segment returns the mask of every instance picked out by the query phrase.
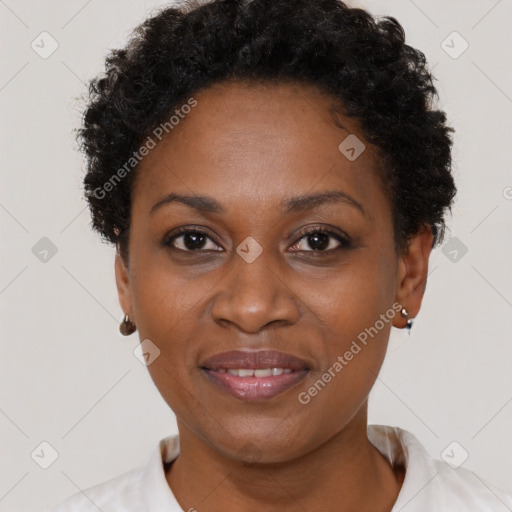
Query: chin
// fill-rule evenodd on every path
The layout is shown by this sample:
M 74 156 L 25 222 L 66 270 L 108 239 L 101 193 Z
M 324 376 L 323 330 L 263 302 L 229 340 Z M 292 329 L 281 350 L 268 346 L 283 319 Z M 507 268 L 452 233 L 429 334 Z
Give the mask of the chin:
M 246 417 L 243 421 L 243 429 L 238 426 L 224 424 L 219 430 L 201 435 L 202 439 L 207 439 L 208 444 L 225 457 L 237 460 L 243 463 L 262 463 L 273 464 L 286 462 L 294 459 L 308 452 L 313 446 L 309 447 L 300 443 L 300 441 L 306 439 L 303 426 L 297 425 L 297 428 L 290 427 L 289 423 L 285 425 L 283 418 L 277 418 L 269 425 L 262 426 L 254 425 L 250 428 L 251 419 Z

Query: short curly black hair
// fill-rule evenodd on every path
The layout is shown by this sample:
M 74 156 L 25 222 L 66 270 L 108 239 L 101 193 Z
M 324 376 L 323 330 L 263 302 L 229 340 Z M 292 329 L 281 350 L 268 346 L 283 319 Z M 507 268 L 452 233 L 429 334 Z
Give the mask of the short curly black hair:
M 451 171 L 452 128 L 447 126 L 445 113 L 432 107 L 437 91 L 423 53 L 406 44 L 403 27 L 392 17 L 375 18 L 363 9 L 350 7 L 340 0 L 218 0 L 208 1 L 186 0 L 162 9 L 135 29 L 125 49 L 112 49 L 106 59 L 105 72 L 89 83 L 89 95 L 78 137 L 87 159 L 87 171 L 84 179 L 85 193 L 92 215 L 92 226 L 104 240 L 117 245 L 124 260 L 128 262 L 131 192 L 136 170 L 126 173 L 126 166 L 147 136 L 194 93 L 215 83 L 230 80 L 306 83 L 317 87 L 341 104 L 345 115 L 357 119 L 367 140 L 376 146 L 382 156 L 383 173 L 393 212 L 395 243 L 398 250 L 405 248 L 409 237 L 428 224 L 434 235 L 433 247 L 442 240 L 445 228 L 445 212 L 450 209 L 456 190 Z M 124 167 L 123 179 L 112 182 L 112 176 Z

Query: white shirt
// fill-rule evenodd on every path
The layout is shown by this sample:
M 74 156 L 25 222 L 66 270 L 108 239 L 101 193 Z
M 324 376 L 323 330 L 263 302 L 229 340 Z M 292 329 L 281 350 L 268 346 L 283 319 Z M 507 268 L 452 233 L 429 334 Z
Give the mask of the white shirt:
M 512 495 L 508 495 L 477 476 L 473 472 L 461 467 L 454 469 L 445 462 L 431 458 L 417 439 L 410 433 L 397 427 L 378 425 L 368 425 L 368 439 L 393 464 L 397 463 L 405 466 L 405 477 L 392 512 L 512 512 Z M 144 466 L 128 471 L 106 482 L 98 484 L 72 496 L 54 508 L 43 512 L 138 512 L 183 512 L 166 480 L 163 463 L 175 460 L 179 452 L 179 440 L 177 435 L 161 439 Z

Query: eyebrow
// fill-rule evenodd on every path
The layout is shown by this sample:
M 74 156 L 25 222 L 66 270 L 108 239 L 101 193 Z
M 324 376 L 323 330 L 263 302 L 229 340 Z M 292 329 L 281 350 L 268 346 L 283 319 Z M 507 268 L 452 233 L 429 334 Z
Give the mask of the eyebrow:
M 327 203 L 343 203 L 356 208 L 364 215 L 367 215 L 361 203 L 356 200 L 352 197 L 344 192 L 339 190 L 333 190 L 319 193 L 299 196 L 284 201 L 282 206 L 286 213 L 291 213 L 308 210 Z
M 281 206 L 285 214 L 300 212 L 309 210 L 327 203 L 343 203 L 356 208 L 364 215 L 367 215 L 361 203 L 356 200 L 344 192 L 339 190 L 333 190 L 312 194 L 307 194 L 285 199 L 281 202 Z M 150 211 L 150 215 L 165 205 L 173 203 L 181 203 L 199 211 L 218 214 L 225 213 L 225 208 L 216 200 L 211 197 L 205 196 L 195 196 L 170 193 L 153 205 Z

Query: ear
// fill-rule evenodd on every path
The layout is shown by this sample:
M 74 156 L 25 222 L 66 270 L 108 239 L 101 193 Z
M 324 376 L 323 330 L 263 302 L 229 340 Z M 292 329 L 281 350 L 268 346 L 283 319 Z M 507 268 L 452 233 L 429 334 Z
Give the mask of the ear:
M 115 277 L 118 294 L 119 302 L 124 314 L 128 314 L 132 322 L 135 322 L 134 313 L 133 314 L 132 303 L 131 288 L 130 284 L 129 271 L 118 250 L 116 250 L 115 263 Z
M 397 277 L 397 290 L 396 301 L 406 308 L 411 318 L 415 318 L 420 309 L 427 281 L 429 257 L 432 249 L 433 235 L 430 226 L 426 225 L 419 232 L 409 239 L 408 247 L 400 256 Z M 407 319 L 401 315 L 396 315 L 392 324 L 396 327 L 401 328 L 405 327 Z

